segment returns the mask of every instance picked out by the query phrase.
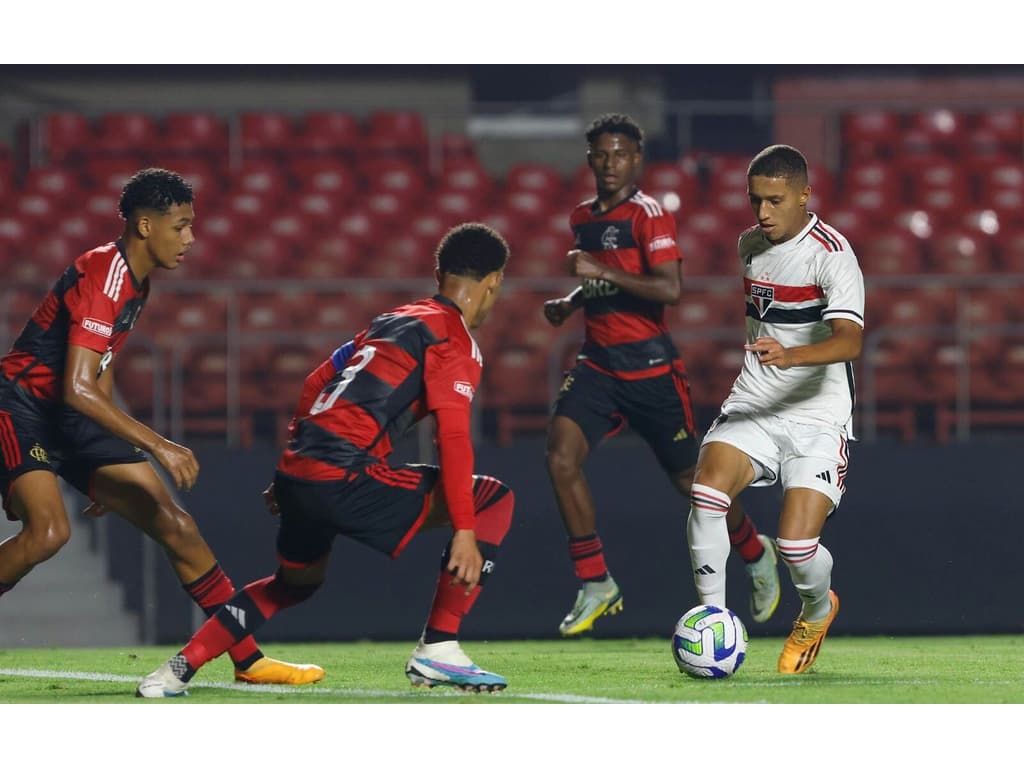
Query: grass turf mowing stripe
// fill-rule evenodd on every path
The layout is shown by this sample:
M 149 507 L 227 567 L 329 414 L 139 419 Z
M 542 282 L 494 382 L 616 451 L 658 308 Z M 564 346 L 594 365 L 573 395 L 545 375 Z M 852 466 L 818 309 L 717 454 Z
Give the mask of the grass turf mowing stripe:
M 411 698 L 427 696 L 460 696 L 475 695 L 450 689 L 432 690 L 428 692 L 409 691 L 405 692 L 357 689 L 338 689 L 314 685 L 306 686 L 260 685 L 207 682 L 189 682 L 190 688 L 201 688 L 240 691 L 252 693 L 271 693 L 313 696 L 317 695 L 374 696 L 397 698 Z M 72 680 L 84 680 L 96 682 L 119 682 L 137 684 L 139 678 L 101 673 L 61 671 L 49 670 L 0 668 L 0 675 L 47 679 Z M 633 704 L 654 703 L 638 700 L 627 700 L 566 694 L 534 693 L 511 693 L 504 691 L 492 695 L 504 698 L 517 698 L 557 703 L 598 704 Z M 696 702 L 675 702 L 680 703 L 700 703 Z

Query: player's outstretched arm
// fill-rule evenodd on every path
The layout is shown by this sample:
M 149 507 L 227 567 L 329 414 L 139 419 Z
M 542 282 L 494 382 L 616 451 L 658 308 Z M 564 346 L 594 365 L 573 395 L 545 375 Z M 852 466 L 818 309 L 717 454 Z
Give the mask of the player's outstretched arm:
M 67 405 L 91 419 L 110 432 L 152 455 L 170 474 L 178 488 L 188 491 L 194 485 L 199 471 L 198 463 L 190 450 L 166 439 L 117 407 L 110 395 L 112 381 L 107 379 L 101 384 L 96 372 L 100 369 L 102 356 L 98 352 L 76 345 L 69 345 L 64 378 L 64 400 Z M 112 376 L 110 369 L 104 371 L 102 378 Z

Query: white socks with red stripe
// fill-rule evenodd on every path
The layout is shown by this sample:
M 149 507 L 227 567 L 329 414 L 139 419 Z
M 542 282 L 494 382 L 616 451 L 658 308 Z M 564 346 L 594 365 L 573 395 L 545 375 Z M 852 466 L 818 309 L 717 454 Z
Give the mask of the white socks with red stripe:
M 687 535 L 696 589 L 701 603 L 725 608 L 726 586 L 726 563 L 730 550 L 730 544 L 726 518 L 731 501 L 727 494 L 705 485 L 693 484 L 691 490 L 691 506 L 687 524 Z
M 833 559 L 830 553 L 824 546 L 819 544 L 819 537 L 802 540 L 777 539 L 779 555 L 788 567 L 793 583 L 799 594 L 803 603 L 802 617 L 806 621 L 813 622 L 823 620 L 831 610 L 829 595 Z

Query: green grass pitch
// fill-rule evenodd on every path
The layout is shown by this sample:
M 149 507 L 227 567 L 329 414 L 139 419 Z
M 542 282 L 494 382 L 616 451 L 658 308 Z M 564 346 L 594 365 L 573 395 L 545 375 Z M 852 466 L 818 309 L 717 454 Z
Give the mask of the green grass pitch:
M 234 685 L 227 658 L 217 659 L 197 675 L 186 698 L 138 704 L 184 706 L 195 704 L 293 703 L 512 704 L 740 703 L 759 704 L 977 704 L 1024 703 L 1021 653 L 1024 648 L 1024 636 L 912 637 L 828 638 L 812 671 L 798 676 L 781 676 L 774 670 L 782 638 L 755 638 L 750 642 L 747 658 L 736 676 L 723 680 L 693 680 L 676 671 L 667 639 L 464 642 L 464 648 L 479 665 L 507 676 L 510 688 L 500 694 L 474 695 L 439 689 L 411 688 L 402 671 L 413 643 L 269 644 L 263 650 L 276 658 L 321 664 L 328 672 L 325 680 L 314 686 L 287 688 Z M 169 647 L 141 647 L 128 649 L 60 649 L 0 650 L 0 703 L 133 703 L 134 683 L 177 650 Z

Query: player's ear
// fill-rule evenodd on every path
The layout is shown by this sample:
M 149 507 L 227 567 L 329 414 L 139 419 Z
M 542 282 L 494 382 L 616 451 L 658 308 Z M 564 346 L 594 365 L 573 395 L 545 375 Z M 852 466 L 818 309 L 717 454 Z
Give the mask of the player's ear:
M 800 195 L 799 202 L 802 207 L 806 207 L 808 202 L 811 189 L 810 185 L 805 185 L 805 186 Z
M 147 216 L 140 216 L 135 219 L 134 227 L 136 235 L 141 239 L 145 239 L 150 236 L 152 229 L 152 224 L 151 219 Z

